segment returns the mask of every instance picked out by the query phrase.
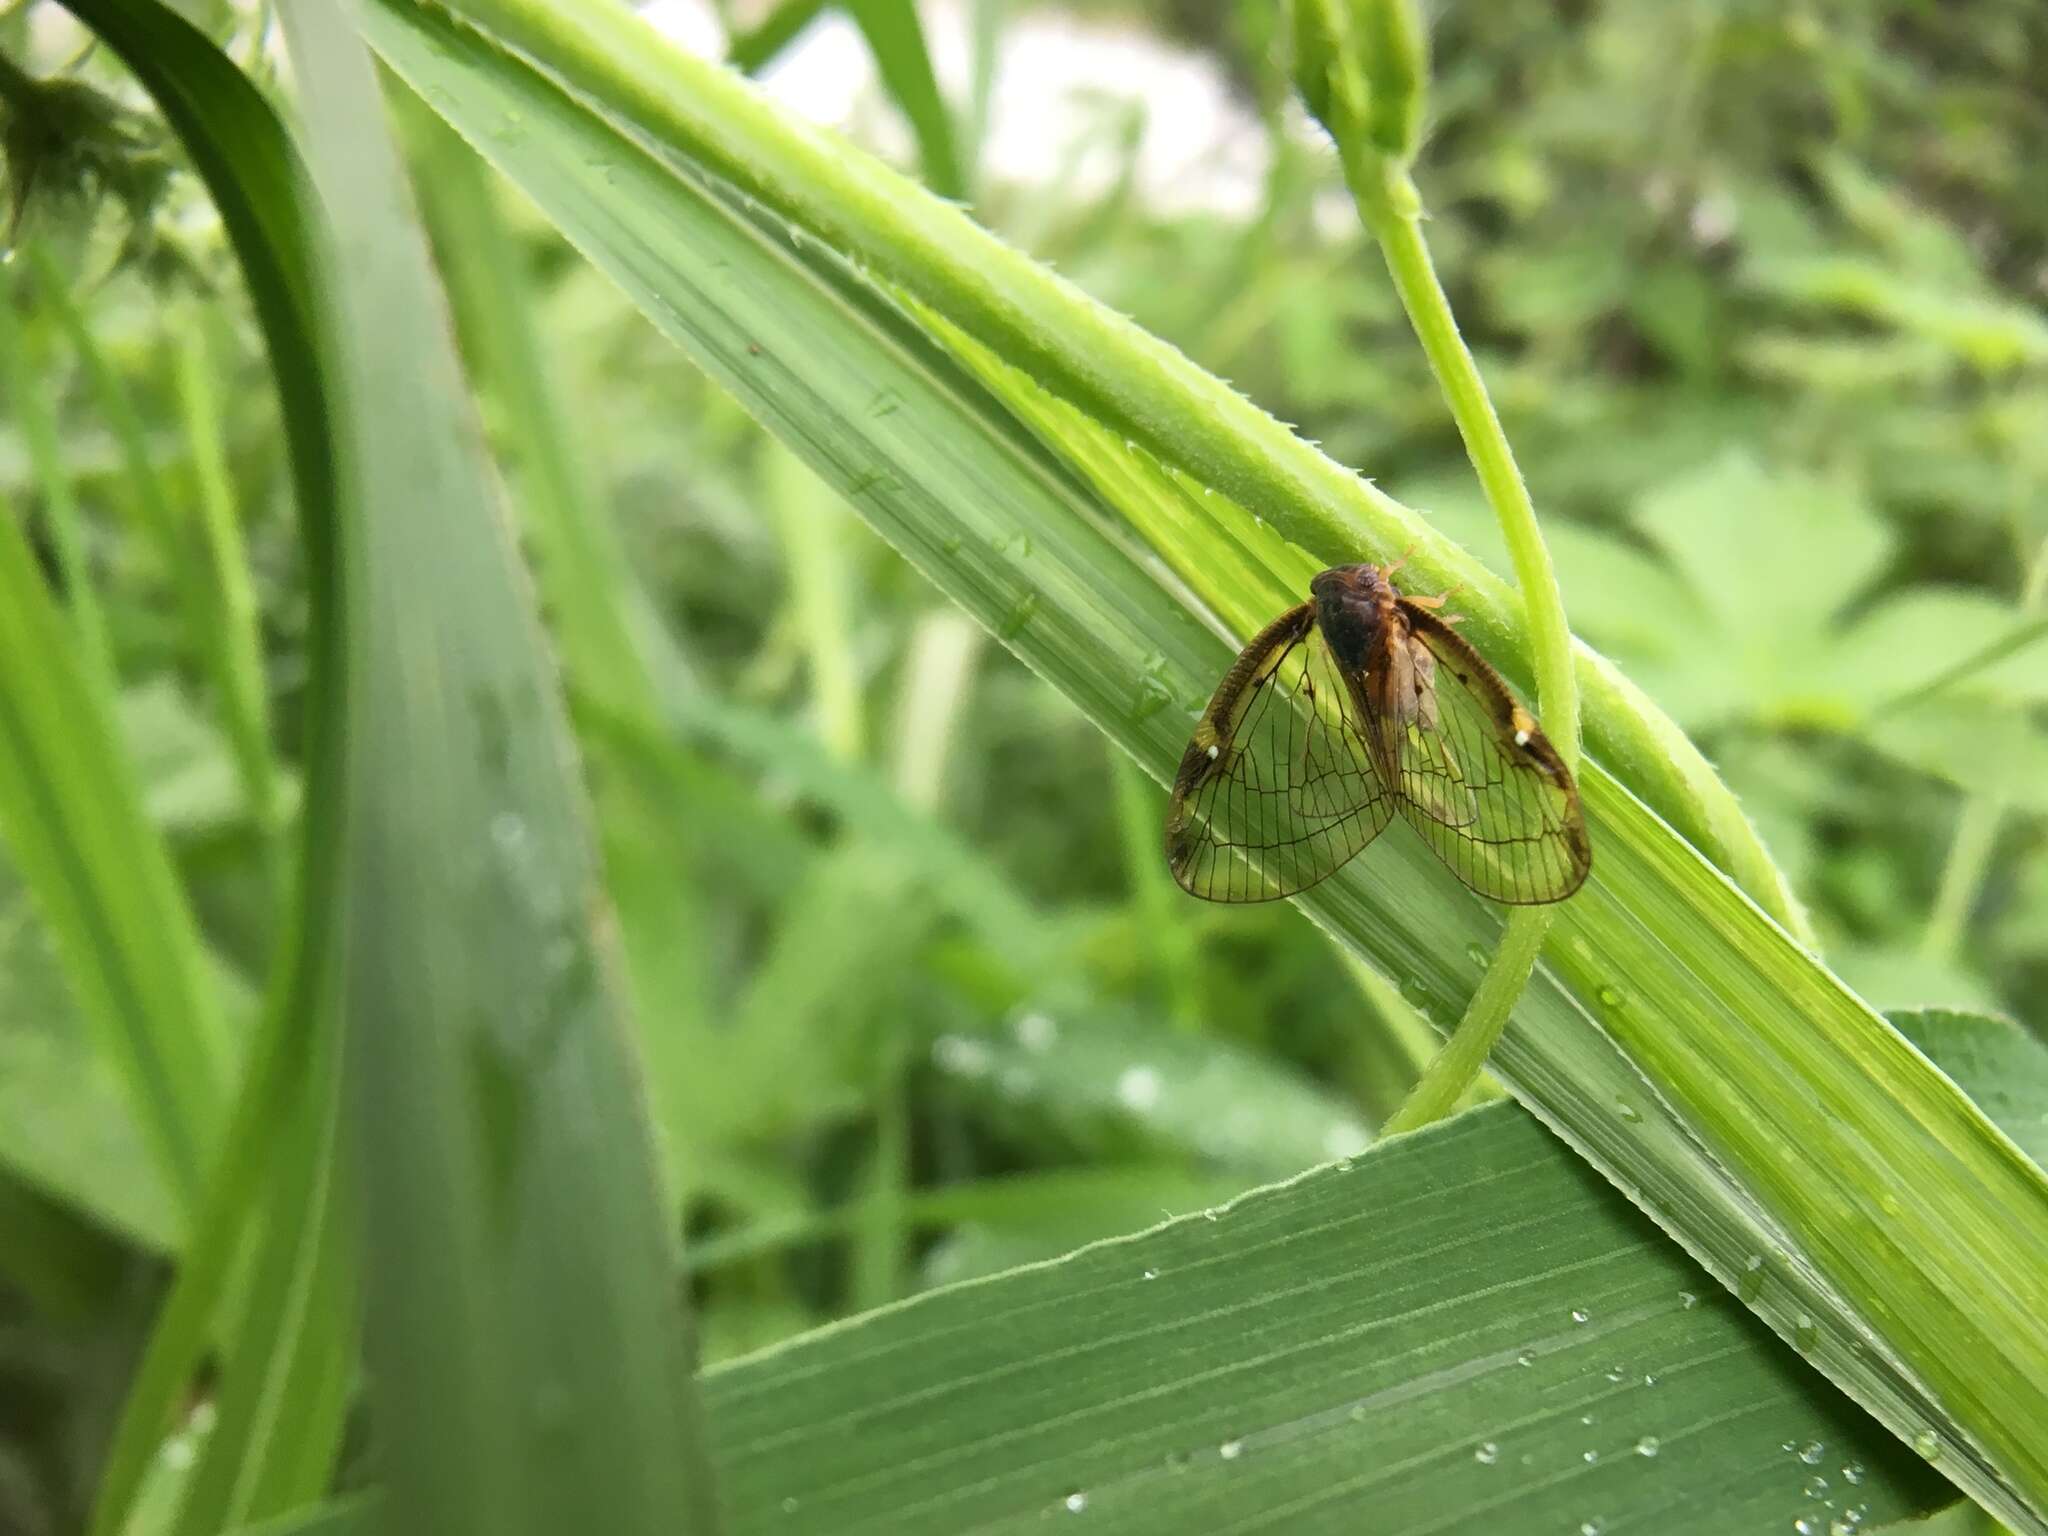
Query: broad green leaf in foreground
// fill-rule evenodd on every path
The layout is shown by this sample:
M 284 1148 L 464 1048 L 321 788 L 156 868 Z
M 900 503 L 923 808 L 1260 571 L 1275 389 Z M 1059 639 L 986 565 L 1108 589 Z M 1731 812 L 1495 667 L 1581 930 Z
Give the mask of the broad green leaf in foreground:
M 1953 1496 L 1922 1462 L 1829 1388 L 1734 1301 L 1700 1285 L 1686 1259 L 1519 1109 L 1503 1103 L 1157 1230 L 886 1310 L 711 1373 L 707 1399 L 734 1531 L 938 1533 L 1031 1531 L 1068 1513 L 1115 1532 L 1385 1532 L 1451 1532 L 1489 1522 L 1510 1530 L 1711 1532 L 1864 1525 L 1927 1509 Z
M 995 262 L 1007 284 L 1043 283 L 1047 313 L 1085 311 L 1085 302 L 847 148 L 784 122 L 719 71 L 681 57 L 602 6 L 539 12 L 480 1 L 464 8 L 575 81 L 572 96 L 521 59 L 414 5 L 373 5 L 364 20 L 385 57 L 703 364 L 839 487 L 897 546 L 1159 776 L 1176 761 L 1190 716 L 1232 654 L 1187 595 L 1240 636 L 1295 600 L 1319 557 L 1395 553 L 1410 525 L 1424 545 L 1424 580 L 1467 581 L 1480 637 L 1511 668 L 1519 652 L 1510 610 L 1476 565 L 1328 470 L 1329 499 L 1381 530 L 1377 543 L 1304 552 L 1226 496 L 1272 470 L 1270 422 L 1219 388 L 1208 436 L 1169 467 L 1088 412 L 1114 412 L 1105 390 L 1065 400 L 1048 389 L 1076 332 L 1003 357 L 820 245 L 829 232 L 872 269 L 921 275 L 925 303 L 951 302 Z M 1627 687 L 1595 666 L 1587 696 L 1586 800 L 1596 853 L 1593 882 L 1563 910 L 1496 1063 L 1521 1098 L 1661 1221 L 1716 1277 L 1903 1436 L 1930 1445 L 1945 1471 L 2024 1529 L 2048 1530 L 2048 1455 L 2033 1428 L 2048 1417 L 2048 1185 L 1962 1096 L 1616 780 L 1655 784 L 1666 769 L 1639 756 L 1658 735 L 1611 729 Z M 1412 839 L 1389 837 L 1303 904 L 1441 1022 L 1472 992 L 1500 918 L 1455 887 Z M 1140 393 L 1192 369 L 1099 316 L 1086 330 L 1096 384 L 1125 376 Z M 1153 423 L 1148 442 L 1182 444 L 1179 420 Z M 742 158 L 750 165 L 744 188 L 719 179 Z

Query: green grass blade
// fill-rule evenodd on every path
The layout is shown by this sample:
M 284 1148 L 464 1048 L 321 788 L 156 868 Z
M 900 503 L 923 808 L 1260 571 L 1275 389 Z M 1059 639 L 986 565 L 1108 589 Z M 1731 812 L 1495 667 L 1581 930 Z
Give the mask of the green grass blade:
M 781 0 L 769 13 L 750 29 L 735 34 L 730 41 L 727 62 L 734 68 L 750 74 L 757 73 L 771 63 L 824 11 L 826 0 Z
M 151 92 L 221 211 L 262 329 L 279 392 L 305 552 L 309 603 L 310 711 L 298 890 L 287 913 L 266 1013 L 196 1222 L 130 1391 L 96 1493 L 93 1530 L 106 1536 L 123 1528 L 159 1459 L 158 1447 L 205 1351 L 219 1346 L 217 1392 L 224 1414 L 190 1473 L 167 1481 L 165 1515 L 192 1528 L 296 1506 L 324 1487 L 338 1443 L 353 1354 L 352 1257 L 336 1250 L 340 1214 L 333 1181 L 334 1052 L 332 870 L 339 829 L 333 688 L 340 635 L 334 598 L 332 458 L 324 387 L 315 362 L 309 250 L 300 176 L 281 126 L 267 102 L 204 36 L 165 7 L 78 0 L 71 8 L 113 48 Z M 217 1316 L 253 1229 L 253 1271 L 225 1325 Z
M 11 273 L 0 321 L 0 368 L 4 368 L 9 401 L 26 443 L 54 553 L 88 668 L 108 697 L 116 691 L 118 674 L 93 571 L 88 557 L 85 525 L 70 470 L 65 463 L 60 426 L 48 381 L 48 350 L 41 326 L 24 323 L 14 310 L 26 287 L 19 272 Z
M 917 10 L 912 0 L 848 0 L 848 7 L 869 46 L 886 89 L 908 121 L 918 142 L 923 179 L 940 196 L 956 200 L 966 197 L 967 181 L 951 114 L 939 90 Z
M 284 805 L 271 746 L 258 604 L 227 461 L 208 316 L 195 305 L 178 314 L 173 345 L 174 376 L 193 466 L 194 491 L 199 513 L 196 543 L 204 552 L 210 598 L 208 625 L 215 636 L 217 704 L 234 751 L 250 815 L 268 844 L 281 834 Z M 285 895 L 283 879 L 273 876 L 273 891 L 280 900 Z
M 476 451 L 466 392 L 367 57 L 336 6 L 307 2 L 285 12 L 315 183 L 335 223 L 323 348 L 336 397 L 348 644 L 343 929 L 350 1125 L 362 1172 L 372 1396 L 396 1525 L 441 1533 L 705 1531 L 715 1519 L 688 1376 L 687 1316 L 672 1285 L 676 1252 L 659 1202 L 646 1116 L 604 945 L 593 928 L 595 875 L 558 697 L 514 541 Z
M 13 1177 L 88 1214 L 102 1225 L 156 1252 L 172 1253 L 185 1235 L 185 1221 L 162 1164 L 152 1153 L 113 1056 L 103 1050 L 68 980 L 62 959 L 11 868 L 0 871 L 0 1159 Z
M 605 60 L 511 6 L 490 13 L 582 83 L 571 98 L 522 62 L 409 7 L 377 5 L 367 15 L 379 48 L 713 374 L 826 475 L 908 556 L 1160 776 L 1176 761 L 1189 718 L 1231 653 L 1189 606 L 1189 589 L 1238 636 L 1291 601 L 1331 542 L 1294 508 L 1287 526 L 1319 549 L 1282 541 L 1278 489 L 1254 517 L 1226 495 L 1295 466 L 1305 484 L 1350 479 L 1273 440 L 1219 384 L 1209 439 L 1165 468 L 1131 426 L 1132 403 L 1186 367 L 1100 314 L 1071 321 L 1082 300 L 1002 254 L 1000 283 L 957 263 L 932 280 L 982 321 L 1011 282 L 1044 284 L 1040 332 L 998 355 L 897 292 L 879 290 L 815 240 L 818 228 L 845 233 L 850 256 L 873 261 L 876 239 L 905 226 L 973 239 L 905 184 L 779 119 L 636 32 L 637 60 Z M 1656 1215 L 1714 1275 L 1906 1438 L 1930 1444 L 1948 1473 L 2019 1526 L 2048 1530 L 2048 1460 L 2033 1426 L 2048 1419 L 2048 1312 L 2038 1305 L 2048 1185 L 1959 1093 L 1778 929 L 1610 772 L 1652 789 L 1713 847 L 1717 813 L 1671 785 L 1693 782 L 1697 756 L 1621 705 L 1627 684 L 1590 661 L 1582 666 L 1590 753 L 1584 784 L 1597 861 L 1593 884 L 1564 908 L 1499 1054 L 1500 1074 L 1561 1133 Z M 1409 839 L 1389 839 L 1303 904 L 1440 1021 L 1469 997 L 1499 924 Z M 1466 582 L 1481 642 L 1512 660 L 1519 647 L 1498 591 L 1458 552 L 1426 543 L 1424 573 Z M 744 169 L 663 113 L 730 112 L 725 128 L 772 139 Z M 674 139 L 659 155 L 643 150 L 650 73 L 692 81 L 655 114 Z M 744 201 L 787 172 L 773 196 L 818 221 L 794 232 Z M 1341 553 L 1398 547 L 1402 513 L 1374 502 L 1381 536 Z M 1096 387 L 1074 377 L 1070 349 L 1093 350 Z M 560 22 L 571 29 L 610 12 L 578 6 Z M 1364 506 L 1353 487 L 1324 508 Z
M 200 939 L 160 837 L 148 821 L 98 674 L 42 579 L 15 515 L 0 507 L 0 833 L 61 954 L 70 983 L 96 1027 L 100 1048 L 118 1066 L 133 1113 L 183 1217 L 191 1216 L 220 1129 L 228 1050 L 225 1030 L 206 982 Z

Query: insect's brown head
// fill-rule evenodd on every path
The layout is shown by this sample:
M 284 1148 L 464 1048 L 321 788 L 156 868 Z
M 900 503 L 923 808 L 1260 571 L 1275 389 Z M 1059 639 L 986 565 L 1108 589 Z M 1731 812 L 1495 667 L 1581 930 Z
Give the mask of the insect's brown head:
M 1324 569 L 1310 581 L 1311 595 L 1320 603 L 1349 599 L 1370 602 L 1375 601 L 1386 584 L 1380 568 L 1370 564 L 1349 564 Z

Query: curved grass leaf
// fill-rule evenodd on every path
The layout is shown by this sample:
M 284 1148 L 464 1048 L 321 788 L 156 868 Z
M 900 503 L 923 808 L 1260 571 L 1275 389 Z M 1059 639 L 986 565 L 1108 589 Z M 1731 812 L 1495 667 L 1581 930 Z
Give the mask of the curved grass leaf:
M 818 243 L 831 234 L 862 258 L 906 225 L 960 234 L 905 184 L 734 92 L 735 86 L 586 6 L 560 12 L 561 32 L 512 4 L 489 6 L 492 22 L 578 81 L 573 97 L 522 60 L 417 7 L 379 3 L 365 17 L 379 50 L 672 335 L 829 478 L 906 554 L 1159 776 L 1176 761 L 1189 717 L 1231 654 L 1189 604 L 1189 589 L 1237 635 L 1293 601 L 1319 558 L 1397 549 L 1411 526 L 1391 503 L 1371 502 L 1376 538 L 1353 545 L 1332 508 L 1364 505 L 1347 475 L 1278 443 L 1226 389 L 1189 383 L 1187 366 L 1051 284 L 1035 309 L 1046 330 L 998 355 Z M 1593 883 L 1564 909 L 1496 1063 L 1520 1096 L 1662 1222 L 1716 1277 L 1905 1437 L 1929 1444 L 1947 1472 L 2024 1529 L 2048 1529 L 2048 1455 L 2031 1429 L 2048 1415 L 2048 1323 L 2032 1302 L 2048 1220 L 2048 1185 L 1955 1089 L 1741 895 L 1616 778 L 1645 787 L 1726 855 L 1705 801 L 1669 792 L 1698 759 L 1627 723 L 1626 684 L 1595 666 L 1588 675 L 1589 764 L 1584 785 L 1597 859 Z M 1387 972 L 1431 1015 L 1449 1019 L 1475 984 L 1499 917 L 1466 897 L 1411 839 L 1389 838 L 1303 905 Z M 996 283 L 933 239 L 920 246 L 924 286 L 982 323 L 1016 284 L 1047 283 L 1006 254 Z M 1131 412 L 1157 397 L 1162 370 L 1215 405 L 1207 439 L 1168 468 L 1138 443 L 1188 444 L 1160 418 L 1138 438 Z M 1511 608 L 1473 564 L 1423 538 L 1422 576 L 1464 580 L 1477 636 L 1513 664 Z M 750 200 L 766 191 L 807 223 L 788 227 Z M 1300 506 L 1309 484 L 1332 487 L 1319 523 Z M 717 115 L 720 146 L 672 117 Z M 1253 516 L 1227 494 L 1274 490 Z M 654 76 L 673 83 L 664 104 L 651 100 Z M 1077 386 L 1071 352 L 1093 353 Z M 740 142 L 760 157 L 736 168 Z
M 336 615 L 335 512 L 328 405 L 315 354 L 311 254 L 298 167 L 273 109 L 199 31 L 162 5 L 76 0 L 70 8 L 122 57 L 152 95 L 220 209 L 260 324 L 280 397 L 304 551 L 309 609 L 309 723 L 298 883 L 280 941 L 266 1015 L 173 1286 L 130 1390 L 96 1493 L 93 1530 L 103 1536 L 125 1527 L 202 1355 L 215 1345 L 219 1420 L 182 1471 L 158 1482 L 163 1520 L 203 1530 L 296 1506 L 323 1489 L 337 1448 L 354 1342 L 353 1259 L 339 1251 L 342 1218 L 330 1172 L 337 1105 L 331 956 L 333 861 L 339 840 L 338 737 L 330 714 L 343 637 Z M 217 1316 L 237 1266 L 253 1246 L 253 1269 L 229 1316 Z

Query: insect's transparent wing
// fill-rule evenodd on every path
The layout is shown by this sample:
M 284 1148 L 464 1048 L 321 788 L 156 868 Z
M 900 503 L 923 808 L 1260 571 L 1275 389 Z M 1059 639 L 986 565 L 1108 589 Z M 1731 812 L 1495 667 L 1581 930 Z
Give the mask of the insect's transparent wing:
M 1422 701 L 1406 725 L 1392 718 L 1375 719 L 1373 729 L 1396 788 L 1402 814 L 1462 881 L 1482 895 L 1506 904 L 1537 904 L 1561 900 L 1577 889 L 1590 869 L 1590 853 L 1578 793 L 1569 773 L 1530 715 L 1518 707 L 1496 672 L 1462 637 L 1432 613 L 1403 601 L 1411 636 L 1428 654 L 1416 660 Z
M 1305 604 L 1275 621 L 1246 647 L 1203 714 L 1180 766 L 1168 811 L 1166 847 L 1170 868 L 1180 885 L 1194 895 L 1222 902 L 1254 902 L 1292 895 L 1320 881 L 1362 850 L 1391 820 L 1394 802 L 1374 767 L 1358 703 L 1313 623 L 1313 609 Z

